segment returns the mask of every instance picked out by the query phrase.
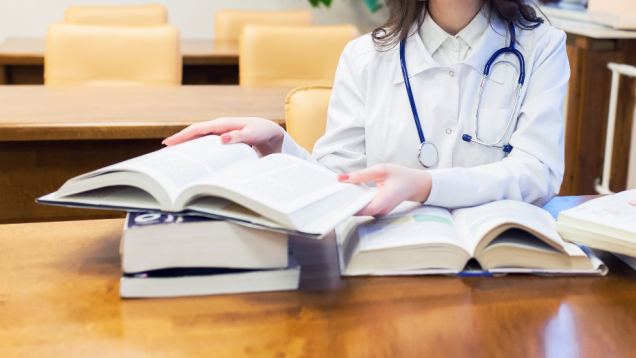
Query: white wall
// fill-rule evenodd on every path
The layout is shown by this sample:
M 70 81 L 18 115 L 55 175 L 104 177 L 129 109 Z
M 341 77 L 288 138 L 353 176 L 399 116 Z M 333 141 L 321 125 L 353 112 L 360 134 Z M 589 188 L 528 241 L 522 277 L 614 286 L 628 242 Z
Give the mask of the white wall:
M 368 32 L 385 20 L 388 15 L 386 8 L 380 10 L 374 14 L 370 14 L 362 0 L 334 0 L 330 9 L 323 8 L 313 9 L 309 4 L 309 0 L 163 0 L 157 1 L 147 0 L 0 0 L 0 42 L 9 37 L 44 37 L 48 25 L 53 22 L 62 20 L 64 9 L 70 5 L 133 5 L 153 3 L 160 3 L 167 7 L 169 12 L 169 22 L 181 29 L 183 38 L 214 38 L 213 18 L 216 11 L 223 8 L 265 10 L 309 9 L 313 11 L 317 25 L 352 23 L 364 32 Z

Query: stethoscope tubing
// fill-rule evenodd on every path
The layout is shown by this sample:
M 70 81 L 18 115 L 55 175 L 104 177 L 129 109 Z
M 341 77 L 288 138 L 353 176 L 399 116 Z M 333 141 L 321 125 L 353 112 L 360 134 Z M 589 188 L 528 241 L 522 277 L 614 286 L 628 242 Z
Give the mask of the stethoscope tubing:
M 400 44 L 400 56 L 401 68 L 407 91 L 409 101 L 414 118 L 417 130 L 419 137 L 421 143 L 425 143 L 425 139 L 424 135 L 419 118 L 418 112 L 415 103 L 411 88 L 408 72 L 406 65 L 405 56 L 405 43 L 406 39 L 403 39 Z
M 511 125 L 516 114 L 522 88 L 525 81 L 525 61 L 523 55 L 515 48 L 515 44 L 513 40 L 515 33 L 514 23 L 510 22 L 509 25 L 512 36 L 511 37 L 509 46 L 498 50 L 493 54 L 486 64 L 480 87 L 475 118 L 475 138 L 467 134 L 462 135 L 462 140 L 479 144 L 487 147 L 502 148 L 504 152 L 509 153 L 512 151 L 513 147 L 509 145 L 500 146 L 496 145 L 502 141 Z M 511 53 L 517 57 L 520 64 L 520 68 L 518 82 L 518 86 L 512 113 L 510 118 L 503 133 L 495 142 L 487 143 L 480 139 L 478 131 L 479 109 L 486 81 L 492 67 L 498 57 L 505 53 Z M 409 101 L 420 141 L 423 146 L 426 142 L 425 137 L 422 129 L 412 91 L 405 59 L 406 38 L 400 42 L 400 57 L 401 69 L 405 84 Z

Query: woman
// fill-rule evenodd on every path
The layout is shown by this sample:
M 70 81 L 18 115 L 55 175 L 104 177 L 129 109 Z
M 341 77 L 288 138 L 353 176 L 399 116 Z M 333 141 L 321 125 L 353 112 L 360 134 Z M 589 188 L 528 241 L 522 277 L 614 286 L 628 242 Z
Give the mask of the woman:
M 194 125 L 165 140 L 163 144 L 174 145 L 208 134 L 219 134 L 223 143 L 243 142 L 253 146 L 260 155 L 282 152 L 313 160 L 340 174 L 339 181 L 350 183 L 375 182 L 379 190 L 374 200 L 357 214 L 383 216 L 405 200 L 450 208 L 477 205 L 496 200 L 509 199 L 542 205 L 558 193 L 563 177 L 563 102 L 569 75 L 564 33 L 544 24 L 526 0 L 395 0 L 390 2 L 390 19 L 382 27 L 349 43 L 344 50 L 339 63 L 329 106 L 326 134 L 316 143 L 312 157 L 273 122 L 257 118 L 224 118 Z M 418 150 L 422 144 L 407 93 L 405 78 L 409 81 L 425 141 L 434 145 L 437 151 L 429 159 L 437 162 L 428 170 L 420 163 Z M 496 51 L 513 44 L 524 57 L 524 67 L 512 52 L 498 56 L 485 83 L 483 97 L 479 92 L 487 62 Z M 513 111 L 518 88 L 519 70 L 525 68 L 525 83 L 521 88 L 517 110 Z M 499 149 L 461 140 L 465 134 L 487 143 L 497 142 Z M 402 74 L 400 58 L 400 41 L 405 39 L 403 59 L 409 76 Z M 504 144 L 512 146 L 510 154 L 501 149 Z M 482 97 L 476 123 L 478 97 Z

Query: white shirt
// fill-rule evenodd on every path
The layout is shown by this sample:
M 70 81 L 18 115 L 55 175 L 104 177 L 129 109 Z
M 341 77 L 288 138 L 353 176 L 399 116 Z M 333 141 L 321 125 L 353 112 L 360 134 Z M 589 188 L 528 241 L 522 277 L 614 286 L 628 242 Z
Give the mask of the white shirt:
M 449 66 L 461 62 L 471 54 L 472 50 L 476 45 L 488 27 L 489 23 L 485 15 L 480 12 L 470 23 L 455 36 L 450 35 L 437 25 L 429 14 L 426 15 L 419 33 L 422 39 L 427 52 L 432 55 L 433 60 L 438 64 L 444 66 Z
M 525 58 L 526 79 L 522 90 L 518 112 L 502 143 L 515 147 L 509 155 L 498 149 L 462 141 L 462 134 L 475 135 L 475 115 L 478 93 L 485 65 L 496 50 L 508 46 L 507 24 L 493 18 L 492 25 L 487 27 L 477 41 L 470 41 L 472 32 L 460 37 L 471 47 L 462 62 L 440 65 L 428 51 L 421 36 L 412 36 L 407 39 L 405 57 L 411 84 L 423 131 L 427 141 L 435 144 L 439 153 L 438 163 L 431 169 L 432 189 L 426 204 L 452 208 L 478 205 L 497 200 L 508 199 L 543 205 L 559 192 L 564 172 L 564 133 L 563 102 L 570 73 L 563 32 L 545 24 L 529 32 L 517 29 L 518 49 Z M 424 171 L 417 158 L 420 143 L 400 69 L 399 46 L 384 52 L 375 50 L 372 38 L 368 34 L 349 43 L 341 55 L 329 107 L 326 133 L 315 145 L 313 159 L 287 136 L 282 151 L 317 162 L 338 173 L 346 173 L 366 168 L 379 163 L 392 163 Z M 499 57 L 488 78 L 480 109 L 479 134 L 483 141 L 494 141 L 502 134 L 512 112 L 513 99 L 517 89 L 518 72 L 504 60 L 519 65 L 515 55 L 506 54 Z

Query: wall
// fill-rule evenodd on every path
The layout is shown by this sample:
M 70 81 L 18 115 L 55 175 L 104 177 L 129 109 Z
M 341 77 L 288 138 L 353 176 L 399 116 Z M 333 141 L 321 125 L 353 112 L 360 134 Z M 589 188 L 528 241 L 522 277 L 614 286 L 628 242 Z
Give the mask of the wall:
M 214 38 L 213 17 L 216 11 L 224 8 L 266 10 L 304 9 L 312 9 L 315 17 L 317 25 L 352 23 L 359 27 L 361 31 L 368 32 L 383 21 L 389 15 L 385 7 L 372 15 L 366 8 L 362 0 L 334 0 L 330 9 L 323 8 L 313 9 L 309 4 L 308 0 L 165 0 L 161 1 L 145 0 L 120 0 L 116 1 L 106 0 L 0 0 L 0 42 L 9 37 L 44 37 L 48 25 L 53 22 L 62 20 L 64 9 L 70 5 L 133 5 L 153 3 L 160 3 L 168 8 L 170 23 L 181 29 L 183 38 Z

